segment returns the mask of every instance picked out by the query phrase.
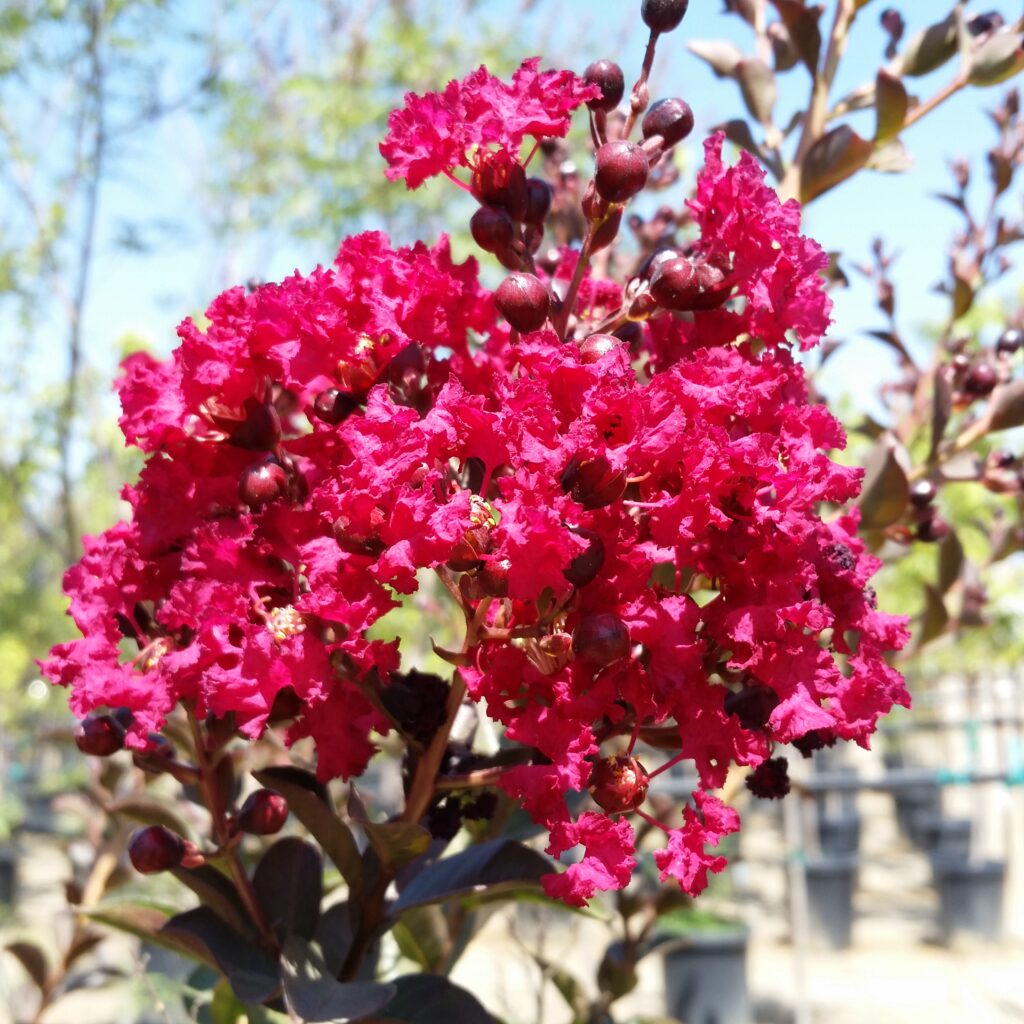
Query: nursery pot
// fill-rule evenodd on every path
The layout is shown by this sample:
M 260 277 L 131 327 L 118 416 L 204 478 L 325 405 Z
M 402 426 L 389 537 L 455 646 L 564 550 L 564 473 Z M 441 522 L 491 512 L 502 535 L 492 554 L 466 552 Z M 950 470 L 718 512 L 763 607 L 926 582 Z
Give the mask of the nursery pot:
M 9 846 L 0 847 L 0 906 L 12 906 L 16 900 L 17 882 L 17 856 L 13 848 Z
M 853 892 L 855 887 L 857 871 L 857 858 L 850 855 L 832 855 L 808 860 L 805 866 L 811 944 L 819 948 L 835 950 L 848 948 L 851 943 L 853 916 Z
M 926 848 L 925 826 L 928 821 L 941 813 L 941 792 L 937 784 L 930 782 L 895 788 L 894 793 L 897 820 L 901 831 L 910 841 L 920 848 Z
M 818 818 L 818 830 L 819 846 L 822 854 L 828 856 L 848 856 L 856 853 L 859 846 L 861 827 L 860 815 L 853 813 L 834 816 L 826 816 Z
M 670 1016 L 688 1024 L 753 1024 L 753 1015 L 747 988 L 746 959 L 748 936 L 745 930 L 735 929 L 721 932 L 696 932 L 685 935 L 674 935 L 659 942 L 665 965 L 665 1009 Z
M 942 940 L 948 944 L 961 935 L 988 940 L 999 939 L 1002 929 L 1002 912 L 1006 865 L 1005 861 L 994 860 L 978 862 L 970 862 L 946 856 L 936 856 L 933 860 L 933 877 L 939 900 L 939 923 Z
M 946 818 L 941 815 L 931 815 L 922 819 L 921 831 L 924 849 L 934 858 L 943 858 L 949 861 L 969 861 L 971 844 L 972 824 L 971 819 L 957 818 Z

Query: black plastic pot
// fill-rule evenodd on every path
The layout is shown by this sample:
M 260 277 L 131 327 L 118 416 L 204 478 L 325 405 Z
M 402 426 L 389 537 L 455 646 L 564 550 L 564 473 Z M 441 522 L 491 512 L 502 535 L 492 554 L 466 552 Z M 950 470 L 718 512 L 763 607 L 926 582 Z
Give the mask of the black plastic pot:
M 818 818 L 818 835 L 820 852 L 826 856 L 847 856 L 857 853 L 861 831 L 861 820 L 858 814 L 845 814 L 837 816 L 827 816 Z
M 696 933 L 670 938 L 659 944 L 665 962 L 665 1009 L 669 1015 L 688 1024 L 753 1024 L 753 1013 L 747 988 L 746 957 L 748 938 L 745 930 L 721 932 Z
M 937 855 L 932 861 L 934 882 L 939 898 L 939 922 L 941 938 L 947 944 L 962 936 L 991 940 L 999 939 L 1002 931 L 1002 914 L 1006 867 L 1005 861 L 968 862 L 960 859 Z
M 10 846 L 0 847 L 0 906 L 13 906 L 17 893 L 17 854 Z
M 809 918 L 810 942 L 814 947 L 835 950 L 848 948 L 851 944 L 853 917 L 853 896 L 857 874 L 857 859 L 853 856 L 834 855 L 820 858 L 809 859 L 805 866 Z
M 920 848 L 926 848 L 925 827 L 930 820 L 941 814 L 941 792 L 937 783 L 928 782 L 897 788 L 893 791 L 897 819 L 901 832 L 913 843 Z
M 945 858 L 946 860 L 965 862 L 969 860 L 971 847 L 972 823 L 970 819 L 956 818 L 946 818 L 940 815 L 933 815 L 922 819 L 921 836 L 924 849 L 933 857 Z

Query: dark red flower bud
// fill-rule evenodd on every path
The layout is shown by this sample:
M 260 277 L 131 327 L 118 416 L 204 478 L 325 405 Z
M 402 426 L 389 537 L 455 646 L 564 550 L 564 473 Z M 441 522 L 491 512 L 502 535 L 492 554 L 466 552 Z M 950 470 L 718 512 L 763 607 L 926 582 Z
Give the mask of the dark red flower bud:
M 145 874 L 153 874 L 172 869 L 180 865 L 186 851 L 186 845 L 183 839 L 163 826 L 155 825 L 136 830 L 132 835 L 128 850 L 131 863 L 138 872 Z
M 258 835 L 272 835 L 280 831 L 288 818 L 289 808 L 286 798 L 278 792 L 268 789 L 258 789 L 249 795 L 239 812 L 237 820 L 239 828 L 246 833 Z
M 752 770 L 746 779 L 746 786 L 756 797 L 771 799 L 780 799 L 790 792 L 790 782 L 788 774 L 788 760 L 783 757 L 767 759 Z
M 641 191 L 646 183 L 649 171 L 648 156 L 640 146 L 623 140 L 603 144 L 597 152 L 596 160 L 595 183 L 598 194 L 607 202 L 620 204 L 625 202 Z
M 950 534 L 951 528 L 945 520 L 936 514 L 918 524 L 916 534 L 918 539 L 925 542 L 940 542 Z
M 584 617 L 576 627 L 573 633 L 572 648 L 576 657 L 597 668 L 603 668 L 628 656 L 631 648 L 627 626 L 616 615 L 609 613 L 593 613 Z
M 709 262 L 693 262 L 685 256 L 659 263 L 651 276 L 651 294 L 658 303 L 665 308 L 680 311 L 692 311 L 712 309 L 721 305 L 729 295 L 724 283 L 726 277 L 721 269 Z
M 621 223 L 623 212 L 621 208 L 615 208 L 603 218 L 599 224 L 595 227 L 591 241 L 591 252 L 597 252 L 612 244 L 618 234 Z
M 1024 344 L 1024 332 L 1015 328 L 1007 328 L 1000 336 L 996 344 L 996 351 L 1001 354 L 1011 355 L 1020 349 Z
M 532 177 L 526 180 L 527 194 L 527 209 L 523 219 L 528 225 L 542 225 L 550 211 L 553 195 L 552 187 L 543 179 Z
M 571 527 L 570 531 L 589 543 L 588 547 L 580 554 L 572 559 L 563 574 L 572 585 L 578 588 L 586 585 L 596 578 L 605 561 L 605 548 L 602 538 L 592 531 L 579 527 Z
M 484 526 L 470 528 L 454 546 L 451 554 L 445 565 L 454 572 L 466 572 L 481 568 L 483 564 L 484 558 L 490 547 L 490 529 Z
M 937 488 L 934 481 L 923 479 L 915 482 L 911 488 L 909 496 L 910 503 L 914 508 L 921 509 L 925 508 L 931 504 L 937 495 Z
M 485 156 L 473 174 L 472 181 L 473 194 L 485 205 L 499 208 L 507 213 L 512 220 L 521 221 L 525 219 L 529 204 L 525 170 L 520 163 L 504 154 L 491 153 Z
M 622 343 L 618 338 L 604 334 L 591 334 L 579 344 L 580 362 L 585 365 L 594 364 L 609 353 L 622 347 Z
M 231 432 L 228 440 L 233 446 L 253 450 L 271 450 L 281 438 L 281 423 L 280 416 L 275 406 L 269 403 L 258 403 L 251 401 L 246 404 L 247 419 Z
M 239 487 L 239 495 L 242 501 L 252 508 L 259 508 L 282 497 L 288 491 L 288 475 L 283 467 L 275 461 L 267 461 L 249 466 L 241 476 Z
M 316 397 L 313 404 L 313 411 L 317 418 L 328 424 L 336 425 L 342 422 L 359 407 L 359 403 L 352 395 L 334 388 L 330 388 L 319 393 Z
M 893 42 L 898 42 L 902 36 L 905 28 L 904 20 L 899 11 L 893 8 L 887 8 L 881 12 L 879 20 L 883 30 L 889 34 Z
M 609 59 L 601 59 L 590 64 L 584 72 L 583 79 L 585 84 L 598 86 L 602 92 L 598 98 L 587 101 L 587 106 L 592 110 L 610 111 L 618 105 L 624 95 L 625 85 L 623 71 L 619 65 Z
M 76 728 L 74 734 L 75 743 L 80 751 L 86 755 L 104 757 L 112 755 L 124 747 L 125 730 L 113 715 L 90 715 L 81 721 Z
M 351 553 L 376 558 L 384 551 L 386 546 L 375 531 L 383 522 L 383 518 L 380 524 L 371 524 L 368 530 L 357 529 L 346 517 L 340 517 L 333 522 L 332 531 L 336 541 L 342 549 Z
M 666 148 L 673 146 L 685 139 L 692 132 L 694 125 L 694 116 L 689 104 L 679 98 L 669 98 L 658 101 L 649 108 L 640 125 L 644 139 L 656 136 L 662 136 Z
M 979 363 L 971 368 L 966 377 L 963 384 L 964 391 L 973 396 L 982 397 L 989 394 L 995 387 L 998 382 L 998 374 L 995 368 L 987 363 Z
M 485 560 L 482 566 L 477 572 L 474 578 L 474 588 L 481 597 L 505 597 L 508 593 L 508 577 L 511 564 L 508 559 L 489 558 Z
M 595 764 L 588 783 L 588 788 L 593 799 L 607 813 L 623 813 L 637 809 L 646 799 L 649 786 L 648 773 L 637 759 L 626 755 L 620 755 L 600 759 Z
M 482 206 L 473 215 L 470 222 L 471 234 L 478 245 L 486 251 L 495 254 L 508 249 L 514 239 L 515 231 L 512 220 L 504 210 L 489 206 Z
M 640 266 L 637 276 L 644 280 L 649 281 L 660 266 L 674 259 L 685 258 L 679 249 L 670 246 L 657 250 L 644 260 Z
M 550 306 L 550 298 L 547 289 L 537 277 L 528 273 L 521 272 L 511 274 L 503 281 L 494 294 L 495 303 L 499 311 L 514 329 L 523 333 L 538 330 L 547 319 Z
M 671 31 L 679 25 L 687 11 L 688 5 L 688 0 L 643 0 L 641 8 L 641 15 L 644 22 L 653 32 L 662 33 Z
M 624 473 L 614 470 L 606 458 L 601 455 L 590 458 L 582 458 L 578 455 L 572 458 L 562 474 L 560 482 L 563 490 L 570 494 L 572 498 L 588 510 L 604 507 L 611 504 L 623 495 L 626 485 L 626 478 Z

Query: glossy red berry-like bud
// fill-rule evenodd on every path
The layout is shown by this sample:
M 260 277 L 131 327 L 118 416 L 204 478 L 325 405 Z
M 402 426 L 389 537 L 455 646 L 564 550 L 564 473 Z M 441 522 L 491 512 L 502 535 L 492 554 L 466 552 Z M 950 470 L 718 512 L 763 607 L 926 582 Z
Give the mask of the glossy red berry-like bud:
M 268 450 L 273 448 L 281 438 L 281 423 L 280 416 L 275 406 L 269 403 L 254 403 L 247 408 L 247 418 L 228 436 L 229 443 L 237 447 L 253 450 Z
M 676 145 L 690 135 L 694 126 L 694 116 L 689 104 L 679 98 L 667 98 L 659 101 L 652 105 L 643 118 L 641 125 L 642 134 L 645 139 L 657 136 L 662 136 L 666 148 Z
M 603 668 L 628 656 L 631 647 L 627 627 L 616 615 L 609 613 L 593 613 L 584 617 L 573 631 L 572 648 L 576 657 L 597 668 Z
M 998 374 L 995 368 L 987 363 L 979 363 L 970 369 L 963 383 L 964 391 L 971 395 L 979 397 L 987 395 L 993 390 L 998 382 Z
M 332 425 L 336 425 L 342 422 L 358 408 L 359 404 L 353 395 L 331 387 L 319 393 L 314 400 L 313 407 L 313 413 L 319 420 Z
M 923 509 L 930 505 L 937 496 L 937 488 L 934 482 L 930 480 L 925 479 L 917 481 L 912 485 L 909 496 L 910 503 L 914 508 Z
M 882 28 L 892 37 L 893 41 L 898 41 L 903 34 L 905 27 L 904 19 L 898 10 L 891 8 L 887 8 L 880 13 L 879 20 Z
M 1024 344 L 1024 332 L 1015 328 L 1007 328 L 1000 336 L 996 344 L 996 351 L 1001 354 L 1011 355 L 1019 350 Z
M 472 236 L 478 245 L 487 252 L 496 253 L 507 250 L 514 239 L 515 231 L 512 220 L 504 210 L 490 206 L 482 206 L 471 216 L 470 227 Z
M 925 542 L 940 542 L 950 534 L 951 528 L 945 520 L 936 514 L 918 524 L 916 534 L 918 540 Z
M 622 208 L 615 208 L 604 216 L 600 223 L 595 227 L 591 242 L 591 252 L 597 252 L 612 244 L 619 232 L 623 214 Z
M 129 859 L 136 870 L 144 874 L 153 874 L 172 869 L 180 865 L 186 851 L 186 845 L 183 839 L 163 826 L 155 825 L 137 830 L 132 834 L 129 846 Z
M 589 792 L 596 803 L 608 813 L 623 813 L 637 809 L 646 801 L 649 785 L 649 774 L 638 760 L 628 755 L 620 755 L 600 759 L 595 764 L 588 783 Z
M 584 586 L 594 580 L 603 566 L 605 559 L 605 548 L 602 538 L 592 531 L 578 527 L 572 527 L 570 531 L 587 542 L 587 548 L 571 560 L 563 574 L 570 583 L 577 588 Z
M 524 221 L 528 209 L 529 199 L 525 169 L 518 161 L 509 158 L 503 154 L 488 154 L 472 176 L 472 192 L 483 204 L 503 209 L 513 221 Z
M 485 526 L 469 528 L 464 535 L 456 543 L 446 564 L 449 569 L 456 572 L 466 572 L 478 569 L 483 565 L 484 558 L 490 547 L 490 530 Z
M 781 799 L 790 792 L 790 782 L 788 774 L 788 760 L 783 757 L 767 759 L 751 771 L 746 780 L 746 786 L 757 797 L 768 799 Z
M 596 155 L 595 185 L 598 193 L 607 202 L 619 204 L 624 203 L 641 191 L 646 183 L 650 168 L 648 156 L 640 146 L 623 140 L 603 144 Z
M 585 365 L 590 365 L 597 362 L 606 355 L 622 347 L 622 343 L 618 338 L 604 334 L 594 334 L 589 336 L 579 344 L 580 362 Z
M 587 106 L 592 110 L 610 111 L 618 105 L 624 95 L 625 87 L 623 71 L 619 65 L 609 59 L 601 59 L 590 64 L 584 72 L 583 79 L 585 84 L 598 86 L 602 92 L 599 97 L 587 101 Z
M 668 262 L 675 259 L 685 258 L 679 250 L 673 247 L 665 247 L 657 250 L 644 260 L 639 269 L 637 276 L 649 282 L 659 267 Z
M 653 32 L 662 33 L 671 31 L 679 25 L 687 11 L 688 5 L 688 0 L 643 0 L 641 8 L 641 16 L 644 22 Z
M 539 329 L 547 320 L 550 307 L 550 297 L 546 288 L 537 277 L 528 273 L 520 272 L 509 275 L 499 286 L 494 295 L 495 304 L 502 315 L 514 329 L 522 333 L 528 333 Z
M 540 178 L 532 177 L 526 180 L 527 196 L 527 209 L 523 219 L 527 223 L 533 225 L 543 224 L 550 210 L 553 196 L 553 190 L 547 182 Z
M 651 294 L 660 305 L 667 309 L 682 310 L 690 309 L 693 302 L 699 297 L 700 288 L 694 264 L 683 255 L 660 262 L 654 269 L 651 276 Z
M 248 467 L 242 474 L 239 486 L 239 495 L 242 501 L 252 508 L 259 508 L 282 497 L 288 491 L 288 474 L 282 466 L 275 461 L 267 461 Z
M 86 755 L 104 757 L 112 755 L 124 747 L 125 728 L 111 715 L 90 715 L 81 721 L 76 728 L 74 734 L 75 743 L 80 751 Z
M 272 835 L 280 831 L 288 818 L 289 808 L 286 798 L 278 792 L 268 789 L 258 789 L 249 795 L 239 812 L 237 820 L 239 828 L 246 833 L 258 835 Z
M 615 470 L 604 456 L 598 455 L 591 458 L 583 458 L 578 455 L 572 458 L 562 474 L 560 482 L 563 489 L 576 501 L 588 510 L 604 507 L 611 504 L 623 495 L 626 485 L 625 474 Z
M 511 562 L 507 559 L 492 558 L 486 559 L 474 578 L 473 582 L 477 595 L 492 597 L 504 597 L 508 595 L 509 583 L 508 579 Z

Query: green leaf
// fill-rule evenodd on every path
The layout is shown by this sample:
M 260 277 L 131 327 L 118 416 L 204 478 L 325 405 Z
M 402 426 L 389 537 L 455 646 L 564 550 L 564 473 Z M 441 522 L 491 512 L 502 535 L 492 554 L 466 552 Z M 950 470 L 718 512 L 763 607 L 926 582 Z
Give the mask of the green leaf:
M 764 126 L 771 125 L 773 110 L 778 97 L 778 91 L 774 73 L 764 62 L 757 58 L 745 58 L 735 67 L 735 76 L 739 84 L 744 101 L 751 115 Z
M 446 963 L 451 945 L 447 919 L 443 911 L 437 905 L 426 905 L 409 909 L 401 915 L 392 927 L 392 934 L 402 954 L 408 959 L 416 963 L 425 973 L 441 973 Z
M 574 1015 L 573 1024 L 587 1021 L 590 1007 L 590 1001 L 582 985 L 577 978 L 561 967 L 539 956 L 535 958 L 545 977 L 552 983 Z
M 231 927 L 249 937 L 255 937 L 256 929 L 233 883 L 222 873 L 209 865 L 202 865 L 195 868 L 175 868 L 171 870 L 175 877 L 193 891 L 199 898 L 202 904 L 209 907 Z
M 873 144 L 863 138 L 847 125 L 840 125 L 817 140 L 806 154 L 801 180 L 801 199 L 805 204 L 848 178 L 865 165 L 874 150 Z
M 822 40 L 819 25 L 820 9 L 806 7 L 802 0 L 772 0 L 801 59 L 812 75 L 816 75 Z
M 900 79 L 881 69 L 877 74 L 875 90 L 876 123 L 875 138 L 876 143 L 884 143 L 898 135 L 905 121 L 909 103 L 908 94 Z
M 382 864 L 389 868 L 398 867 L 410 861 L 424 852 L 431 843 L 431 834 L 419 824 L 395 821 L 378 823 L 360 822 L 360 826 L 366 835 L 370 844 L 379 857 Z
M 370 982 L 341 983 L 328 972 L 320 950 L 314 945 L 294 936 L 286 945 L 281 960 L 285 998 L 288 1006 L 302 1021 L 330 1024 L 341 1024 L 366 1017 L 385 1007 L 396 993 L 395 985 Z
M 1014 76 L 1024 68 L 1024 44 L 1020 32 L 1009 26 L 984 41 L 971 55 L 968 78 L 971 85 L 986 87 L 999 84 Z
M 209 906 L 201 906 L 170 918 L 161 930 L 161 934 L 212 959 L 224 974 L 236 996 L 244 1003 L 264 1003 L 279 990 L 281 982 L 278 966 L 268 955 L 229 926 Z
M 951 58 L 957 52 L 957 24 L 954 10 L 942 21 L 923 30 L 910 39 L 899 58 L 899 69 L 902 74 L 914 77 L 926 74 L 939 67 Z
M 397 912 L 420 905 L 473 895 L 491 896 L 508 891 L 537 888 L 540 877 L 553 871 L 552 861 L 536 851 L 512 840 L 491 840 L 444 858 L 425 868 L 403 888 L 392 908 Z
M 50 972 L 48 961 L 44 951 L 34 943 L 23 941 L 17 941 L 4 945 L 4 949 L 18 960 L 39 991 L 44 994 L 48 988 L 48 980 Z
M 253 884 L 257 899 L 265 914 L 268 922 L 282 944 L 294 934 L 310 940 L 314 935 L 320 914 L 320 904 L 323 893 L 323 861 L 318 849 L 298 837 L 287 837 L 274 843 L 262 857 L 254 873 Z
M 397 993 L 384 1009 L 381 1016 L 382 1020 L 395 1021 L 406 1024 L 496 1024 L 495 1020 L 471 993 L 455 985 L 445 977 L 436 975 L 412 975 L 396 979 Z
M 944 596 L 959 579 L 964 564 L 965 556 L 963 547 L 956 533 L 952 532 L 938 545 L 938 592 Z
M 691 40 L 688 44 L 688 49 L 698 57 L 708 63 L 718 78 L 733 77 L 737 67 L 744 58 L 744 54 L 733 44 L 725 40 Z
M 274 766 L 252 774 L 264 786 L 277 790 L 288 800 L 290 810 L 316 840 L 341 873 L 351 890 L 361 890 L 362 863 L 357 843 L 350 829 L 335 812 L 326 789 L 311 773 L 292 766 Z
M 864 483 L 858 503 L 861 513 L 861 528 L 865 530 L 876 530 L 885 528 L 901 518 L 906 508 L 909 495 L 909 483 L 902 464 L 906 457 L 900 445 L 890 433 L 882 435 L 872 449 L 866 461 Z

